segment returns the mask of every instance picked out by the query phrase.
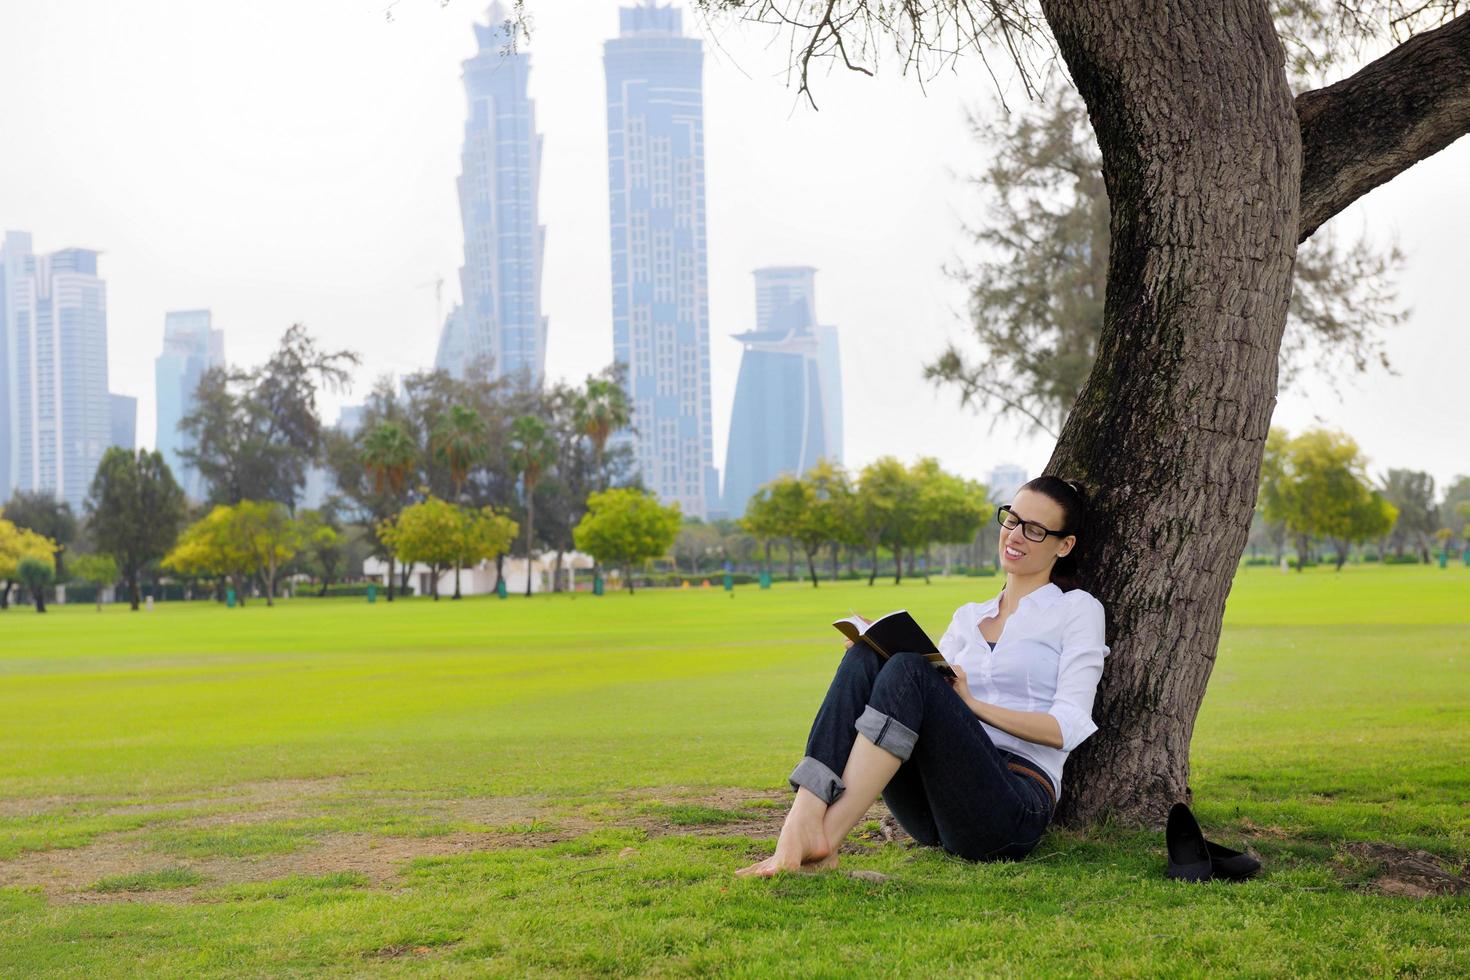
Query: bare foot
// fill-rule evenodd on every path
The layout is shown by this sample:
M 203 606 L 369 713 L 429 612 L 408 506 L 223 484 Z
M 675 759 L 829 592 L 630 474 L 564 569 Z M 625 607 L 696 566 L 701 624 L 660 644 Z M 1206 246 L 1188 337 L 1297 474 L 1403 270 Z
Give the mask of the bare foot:
M 755 876 L 768 877 L 784 870 L 795 871 L 820 864 L 830 857 L 835 867 L 835 859 L 823 829 L 824 805 L 812 806 L 800 799 L 794 804 L 783 825 L 774 856 L 736 871 L 737 876 Z M 815 867 L 810 870 L 821 870 Z

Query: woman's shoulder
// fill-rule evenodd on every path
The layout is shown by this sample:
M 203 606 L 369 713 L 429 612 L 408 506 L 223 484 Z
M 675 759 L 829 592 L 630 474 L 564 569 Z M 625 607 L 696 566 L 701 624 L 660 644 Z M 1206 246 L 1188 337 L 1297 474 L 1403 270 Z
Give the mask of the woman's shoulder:
M 1062 599 L 1068 609 L 1075 614 L 1086 615 L 1094 615 L 1100 618 L 1105 618 L 1105 610 L 1103 604 L 1089 592 L 1080 588 L 1075 588 L 1064 592 Z

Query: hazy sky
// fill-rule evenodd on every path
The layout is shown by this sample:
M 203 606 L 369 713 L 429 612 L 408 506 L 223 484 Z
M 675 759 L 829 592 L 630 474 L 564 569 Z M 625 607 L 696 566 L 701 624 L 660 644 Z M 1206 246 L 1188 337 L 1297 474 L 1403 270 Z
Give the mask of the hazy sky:
M 0 228 L 30 230 L 40 252 L 74 245 L 100 249 L 109 298 L 111 387 L 139 397 L 139 441 L 154 443 L 153 370 L 167 309 L 210 307 L 232 363 L 259 363 L 291 322 L 302 321 L 328 345 L 355 348 L 364 359 L 354 392 L 326 398 L 328 420 L 380 375 L 431 366 L 440 322 L 432 282 L 445 279 L 444 310 L 456 296 L 462 239 L 455 190 L 465 105 L 458 65 L 476 49 L 470 22 L 484 17 L 485 2 L 422 0 L 386 0 L 153 0 L 5 0 L 0 6 Z M 785 74 L 786 46 L 772 28 L 725 19 L 709 24 L 686 10 L 685 31 L 706 38 L 705 115 L 715 462 L 721 468 L 740 348 L 728 335 L 751 328 L 754 315 L 752 268 L 780 263 L 817 266 L 818 316 L 842 331 L 847 461 L 858 466 L 882 454 L 938 456 L 950 467 L 976 477 L 1003 460 L 1039 470 L 1051 443 L 963 411 L 920 379 L 921 367 L 951 338 L 965 338 L 963 289 L 943 273 L 962 247 L 961 222 L 982 217 L 984 204 L 963 182 L 987 157 L 964 125 L 967 106 L 993 112 L 995 84 L 973 58 L 922 87 L 886 63 L 874 79 L 837 71 L 817 77 L 818 112 L 799 100 Z M 1341 427 L 1360 440 L 1376 472 L 1391 465 L 1428 469 L 1441 483 L 1470 466 L 1470 328 L 1465 279 L 1470 266 L 1470 140 L 1462 140 L 1334 219 L 1340 231 L 1398 241 L 1410 258 L 1401 286 L 1414 314 L 1389 340 L 1398 377 L 1379 371 L 1342 383 L 1311 376 L 1280 400 L 1275 421 L 1294 430 L 1317 423 Z M 612 359 L 603 41 L 617 32 L 617 0 L 528 0 L 533 20 L 531 87 L 544 148 L 540 215 L 548 230 L 543 308 L 550 318 L 548 372 L 575 381 Z

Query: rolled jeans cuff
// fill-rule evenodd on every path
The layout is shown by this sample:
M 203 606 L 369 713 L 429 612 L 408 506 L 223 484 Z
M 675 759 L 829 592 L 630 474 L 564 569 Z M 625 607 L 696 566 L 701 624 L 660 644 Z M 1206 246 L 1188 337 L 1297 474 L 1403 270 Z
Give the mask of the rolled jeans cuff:
M 819 760 L 807 755 L 800 762 L 789 777 L 789 781 L 793 789 L 806 788 L 830 806 L 845 790 L 845 784 L 838 774 Z
M 855 723 L 855 729 L 879 747 L 887 751 L 902 761 L 907 761 L 911 755 L 918 737 L 917 733 L 889 715 L 882 713 L 869 704 Z

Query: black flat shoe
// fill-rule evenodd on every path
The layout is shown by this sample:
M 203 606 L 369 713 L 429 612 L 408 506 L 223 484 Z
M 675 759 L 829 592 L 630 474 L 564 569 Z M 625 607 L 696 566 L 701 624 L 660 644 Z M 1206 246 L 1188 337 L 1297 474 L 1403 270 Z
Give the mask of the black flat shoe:
M 1261 867 L 1260 861 L 1251 855 L 1243 852 L 1231 849 L 1217 843 L 1205 840 L 1211 863 L 1214 877 L 1238 881 L 1248 879 L 1260 871 Z
M 1174 804 L 1169 813 L 1166 826 L 1166 844 L 1168 856 L 1167 878 L 1192 882 L 1208 882 L 1212 876 L 1212 862 L 1207 843 L 1197 822 L 1187 805 L 1181 802 Z

